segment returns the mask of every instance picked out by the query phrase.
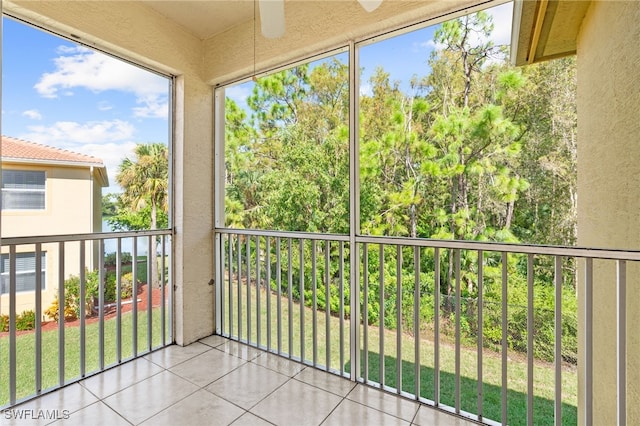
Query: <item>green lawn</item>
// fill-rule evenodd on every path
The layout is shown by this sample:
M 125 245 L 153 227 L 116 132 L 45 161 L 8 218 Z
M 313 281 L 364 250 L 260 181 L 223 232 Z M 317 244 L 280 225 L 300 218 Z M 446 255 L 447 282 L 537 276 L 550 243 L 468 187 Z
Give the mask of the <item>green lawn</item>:
M 329 322 L 329 339 L 326 338 L 326 319 L 324 311 L 317 311 L 316 328 L 317 337 L 316 362 L 324 367 L 328 351 L 331 369 L 350 372 L 349 319 L 341 321 L 333 312 Z M 302 356 L 301 327 L 304 317 L 304 358 L 313 362 L 313 324 L 312 309 L 304 307 L 301 312 L 299 303 L 292 302 L 292 315 L 290 321 L 288 300 L 284 297 L 280 300 L 282 313 L 281 332 L 281 350 L 298 358 Z M 507 397 L 508 424 L 513 425 L 526 424 L 527 402 L 527 370 L 526 357 L 510 350 L 507 371 L 509 387 Z M 501 396 L 502 366 L 500 354 L 486 348 L 483 352 L 483 417 L 499 421 L 501 417 Z M 536 424 L 553 424 L 555 372 L 552 365 L 537 361 L 534 366 L 534 420 Z M 477 362 L 476 347 L 461 347 L 461 409 L 473 413 L 477 413 Z M 440 402 L 454 407 L 455 395 L 455 347 L 441 339 L 440 350 Z M 420 397 L 434 400 L 434 353 L 433 334 L 426 332 L 420 338 Z M 577 423 L 577 370 L 566 365 L 563 369 L 562 424 L 571 425 Z M 415 372 L 414 337 L 404 332 L 401 336 L 402 380 L 402 390 L 415 394 Z M 395 330 L 384 329 L 385 386 L 396 387 L 397 334 Z M 369 380 L 379 382 L 380 346 L 380 334 L 378 326 L 367 326 Z M 260 293 L 260 345 L 266 345 L 267 333 L 267 294 L 263 289 Z M 251 290 L 251 340 L 256 343 L 257 333 L 258 311 L 255 286 Z M 277 348 L 277 326 L 275 321 L 278 301 L 275 293 L 271 293 L 271 347 Z M 240 307 L 243 313 L 242 338 L 246 340 L 247 332 L 246 315 L 246 286 L 242 286 Z M 233 284 L 233 334 L 237 336 L 238 326 L 237 285 Z M 361 376 L 364 372 L 364 327 L 362 327 L 361 338 Z M 228 310 L 225 314 L 225 332 L 229 330 Z M 289 351 L 289 323 L 291 324 L 292 347 Z M 344 341 L 341 354 L 340 338 L 341 328 Z M 228 294 L 224 300 L 228 304 Z
M 507 393 L 507 418 L 510 425 L 526 424 L 527 400 L 527 394 L 510 388 Z M 487 383 L 493 377 L 487 377 L 483 387 L 483 417 L 499 421 L 501 417 L 501 386 Z M 477 413 L 477 379 L 463 376 L 460 381 L 461 409 L 473 413 Z M 554 401 L 540 396 L 534 396 L 534 418 L 536 424 L 549 425 L 554 423 Z M 453 407 L 455 403 L 455 375 L 445 370 L 440 370 L 440 402 Z M 430 400 L 434 400 L 434 368 L 420 365 L 420 395 Z M 402 372 L 402 387 L 403 391 L 415 394 L 415 363 L 403 360 L 401 368 Z M 384 359 L 385 385 L 396 388 L 396 358 L 386 355 Z M 377 352 L 369 352 L 369 380 L 379 382 L 379 372 L 380 358 Z M 576 406 L 563 402 L 563 424 L 572 425 L 577 424 L 577 413 Z M 515 381 L 527 381 L 523 376 L 515 377 Z M 465 352 L 470 350 L 465 348 Z
M 349 319 L 341 320 L 333 313 L 329 320 L 328 338 L 325 313 L 318 310 L 315 327 L 312 310 L 292 302 L 291 317 L 287 297 L 278 298 L 274 293 L 260 292 L 260 309 L 257 305 L 256 288 L 251 289 L 251 341 L 257 341 L 258 317 L 260 321 L 260 345 L 266 345 L 269 332 L 273 349 L 278 348 L 277 306 L 279 300 L 282 316 L 280 345 L 282 352 L 311 361 L 315 358 L 318 365 L 325 365 L 328 356 L 331 369 L 350 372 Z M 382 357 L 385 367 L 385 386 L 396 387 L 397 334 L 395 330 L 384 330 L 384 356 L 380 357 L 380 332 L 377 326 L 367 327 L 369 380 L 379 382 L 379 365 Z M 508 423 L 513 425 L 526 424 L 527 365 L 522 355 L 510 352 L 508 366 Z M 483 353 L 483 397 L 484 417 L 501 420 L 501 360 L 500 355 L 487 349 Z M 553 424 L 554 371 L 551 365 L 537 362 L 534 367 L 534 407 L 536 424 Z M 35 389 L 34 333 L 17 336 L 18 399 L 33 394 Z M 475 347 L 462 347 L 461 352 L 461 409 L 476 413 L 477 395 L 477 357 Z M 455 370 L 455 350 L 452 344 L 440 342 L 440 400 L 445 404 L 454 406 Z M 420 341 L 420 397 L 434 399 L 434 338 L 425 332 Z M 42 333 L 43 361 L 43 389 L 58 385 L 58 336 L 56 330 Z M 566 367 L 563 371 L 563 424 L 577 424 L 577 374 L 574 368 Z M 402 390 L 415 393 L 415 372 L 414 337 L 408 334 L 401 334 Z M 65 331 L 65 380 L 71 380 L 80 376 L 79 346 L 79 327 L 67 327 Z M 86 372 L 98 371 L 98 323 L 86 326 Z M 105 365 L 116 364 L 116 320 L 105 320 Z M 132 314 L 128 313 L 122 316 L 122 360 L 132 356 Z M 4 337 L 0 339 L 0 383 L 8 383 L 8 338 Z M 138 353 L 147 350 L 147 312 L 142 310 L 138 315 Z M 153 348 L 161 344 L 160 308 L 154 308 L 152 316 Z M 236 336 L 238 331 L 237 302 L 237 288 L 234 284 L 233 329 Z M 245 318 L 248 309 L 246 287 L 242 286 L 240 307 Z M 0 388 L 0 406 L 8 404 L 8 385 Z M 243 340 L 248 334 L 247 323 L 244 319 L 242 326 Z M 271 321 L 268 327 L 267 298 L 271 305 Z M 228 311 L 225 315 L 225 333 L 229 330 Z M 361 361 L 364 369 L 364 347 L 361 345 Z M 314 327 L 317 338 L 315 348 L 313 344 Z M 362 327 L 361 344 L 364 339 L 364 327 Z M 304 353 L 301 337 L 304 332 Z M 289 334 L 293 344 L 289 348 Z
M 21 399 L 35 393 L 35 332 L 17 336 L 17 398 Z M 59 354 L 58 347 L 58 330 L 42 332 L 42 388 L 47 389 L 58 385 L 59 372 L 58 367 Z M 80 326 L 65 327 L 65 366 L 64 371 L 65 383 L 80 377 Z M 99 324 L 95 322 L 86 326 L 86 338 L 85 373 L 90 373 L 99 370 Z M 4 335 L 0 341 L 0 406 L 8 405 L 9 400 L 9 337 Z M 117 363 L 116 342 L 116 318 L 105 320 L 104 361 L 105 367 Z M 121 360 L 133 357 L 133 314 L 129 312 L 122 315 Z M 147 336 L 147 311 L 138 311 L 137 330 L 137 353 L 148 351 L 149 347 Z M 162 343 L 162 325 L 160 307 L 152 309 L 152 348 L 159 347 Z
M 136 274 L 139 281 L 145 283 L 147 282 L 147 256 L 139 256 L 138 258 Z M 122 265 L 122 274 L 132 272 L 132 264 Z M 158 259 L 159 264 L 160 260 Z

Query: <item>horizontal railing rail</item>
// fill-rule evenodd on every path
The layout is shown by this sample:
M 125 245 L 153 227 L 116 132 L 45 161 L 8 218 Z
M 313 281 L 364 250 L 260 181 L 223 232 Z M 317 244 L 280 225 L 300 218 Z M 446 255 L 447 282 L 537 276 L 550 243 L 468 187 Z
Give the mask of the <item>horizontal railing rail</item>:
M 423 238 L 380 236 L 369 236 L 357 235 L 355 241 L 359 243 L 397 245 L 450 249 L 480 250 L 488 252 L 502 252 L 524 254 L 549 255 L 555 256 L 618 260 L 640 261 L 640 250 L 627 250 L 571 246 L 538 245 L 534 244 L 507 243 L 453 240 L 442 240 Z M 318 240 L 349 241 L 349 236 L 344 234 L 328 234 L 301 232 L 224 228 L 216 228 L 215 232 L 219 234 L 231 234 L 251 236 L 262 236 L 288 238 L 299 238 L 311 240 Z
M 599 278 L 597 286 L 608 286 L 618 294 L 616 325 L 618 348 L 618 410 L 626 413 L 626 278 L 629 265 L 640 261 L 640 251 L 368 236 L 355 236 L 355 243 L 346 235 L 216 228 L 216 329 L 218 333 L 344 377 L 381 388 L 483 423 L 526 424 L 552 421 L 557 424 L 576 423 L 579 410 L 588 425 L 592 417 L 593 313 L 594 262 L 614 265 L 616 272 L 610 282 Z M 567 391 L 562 381 L 577 380 L 576 361 L 584 363 L 581 379 L 585 403 L 578 407 L 576 385 Z M 516 377 L 512 354 L 523 360 L 520 376 Z M 554 384 L 547 389 L 538 382 L 543 378 Z M 352 255 L 360 270 L 350 271 Z M 578 322 L 583 343 L 577 348 Z M 581 304 L 583 315 L 577 318 L 577 305 Z M 348 294 L 351 288 L 359 289 L 356 295 Z M 351 317 L 351 311 L 360 313 L 356 319 Z M 519 380 L 524 385 L 513 390 Z
M 266 231 L 250 229 L 219 228 L 214 231 L 219 234 L 231 234 L 249 236 L 255 236 L 291 239 L 322 240 L 341 241 L 345 242 L 349 241 L 349 236 L 342 234 L 324 234 L 304 232 L 280 231 Z
M 172 229 L 143 231 L 55 235 L 2 238 L 0 247 L 3 261 L 3 289 L 9 290 L 0 294 L 3 322 L 7 323 L 7 331 L 0 330 L 0 407 L 8 407 L 101 372 L 106 369 L 173 343 L 172 310 Z M 17 293 L 18 258 L 33 258 L 34 272 L 30 289 Z M 32 318 L 30 325 L 24 318 Z
M 173 229 L 161 229 L 157 230 L 130 231 L 116 232 L 90 233 L 68 234 L 34 236 L 8 237 L 3 237 L 0 241 L 3 246 L 43 243 L 96 240 L 100 239 L 104 240 L 111 239 L 121 239 L 137 237 L 152 236 L 160 236 L 173 235 Z

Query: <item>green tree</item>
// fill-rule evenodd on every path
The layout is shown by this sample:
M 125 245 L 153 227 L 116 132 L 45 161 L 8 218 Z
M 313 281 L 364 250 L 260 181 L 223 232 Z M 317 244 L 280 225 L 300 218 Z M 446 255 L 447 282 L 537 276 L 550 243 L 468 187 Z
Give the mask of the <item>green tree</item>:
M 360 175 L 359 190 L 361 232 L 365 234 L 465 240 L 566 244 L 575 241 L 575 64 L 569 59 L 516 70 L 506 62 L 506 48 L 491 44 L 492 17 L 482 12 L 443 23 L 435 32 L 436 48 L 427 60 L 427 66 L 410 80 L 407 90 L 382 68 L 375 69 L 368 82 L 369 90 L 359 96 Z M 345 234 L 349 229 L 348 68 L 343 61 L 327 59 L 257 79 L 245 111 L 228 98 L 226 105 L 226 226 Z M 434 283 L 435 251 L 426 249 L 421 259 L 421 314 L 424 325 L 432 319 L 435 290 L 444 293 L 441 308 L 447 318 L 458 291 L 465 305 L 461 320 L 465 336 L 474 339 L 478 265 L 482 261 L 487 319 L 484 326 L 485 342 L 500 343 L 501 335 L 502 260 L 500 254 L 485 252 L 480 260 L 475 250 L 460 250 L 461 290 L 456 289 L 454 250 L 440 250 L 440 283 Z M 381 266 L 376 247 L 369 247 L 369 287 L 369 323 L 375 323 L 384 309 L 385 327 L 397 327 L 395 288 L 399 276 L 402 282 L 403 325 L 412 329 L 415 276 L 412 251 L 404 249 L 401 265 L 396 262 L 396 247 L 384 247 Z M 509 255 L 507 259 L 510 334 L 521 336 L 526 327 L 527 256 Z M 546 334 L 554 280 L 543 272 L 553 271 L 546 258 L 535 257 L 536 321 L 542 325 L 536 337 L 536 357 L 549 357 L 553 334 Z M 305 265 L 293 264 L 293 275 L 304 274 L 305 285 L 311 282 L 310 246 L 304 246 Z M 338 252 L 334 245 L 329 250 L 331 289 L 336 289 Z M 562 305 L 568 315 L 575 313 L 575 300 L 569 290 Z M 329 301 L 318 301 L 332 306 L 340 299 L 333 291 Z M 386 288 L 383 306 L 378 306 L 381 285 Z M 521 350 L 519 336 L 509 346 Z M 262 245 L 250 253 L 257 257 L 266 246 Z M 317 244 L 319 259 L 326 246 Z M 575 331 L 568 330 L 569 339 L 575 339 Z M 287 263 L 286 249 L 280 262 Z M 322 274 L 323 264 L 315 272 Z
M 349 219 L 348 178 L 348 80 L 347 64 L 337 59 L 329 59 L 313 66 L 303 65 L 258 79 L 247 101 L 250 117 L 231 100 L 227 98 L 225 139 L 226 157 L 226 222 L 228 226 L 314 232 L 348 232 Z
M 115 194 L 111 193 L 112 194 L 107 194 L 102 197 L 102 218 L 109 218 L 115 215 L 117 211 L 117 205 L 119 194 Z
M 165 217 L 168 210 L 168 147 L 161 143 L 151 143 L 149 144 L 139 144 L 134 148 L 135 159 L 125 158 L 120 165 L 116 176 L 116 180 L 123 190 L 118 201 L 118 213 L 109 221 L 117 226 L 133 229 L 158 229 L 159 218 Z M 155 257 L 149 252 L 149 260 L 151 264 L 151 283 L 157 284 L 158 274 L 158 266 Z M 157 247 L 152 247 L 150 251 L 157 252 Z
M 515 203 L 528 184 L 516 167 L 520 165 L 522 126 L 505 113 L 505 101 L 527 81 L 524 77 L 505 63 L 502 48 L 492 45 L 490 37 L 493 26 L 490 15 L 481 12 L 444 23 L 435 33 L 435 42 L 442 48 L 434 50 L 428 61 L 430 72 L 422 77 L 415 76 L 410 83 L 409 93 L 404 93 L 383 69 L 378 69 L 370 79 L 371 95 L 361 97 L 361 118 L 360 141 L 362 226 L 365 233 L 447 239 L 517 241 L 512 231 Z M 467 293 L 474 296 L 473 255 L 462 258 Z M 452 291 L 453 260 L 450 255 L 443 285 L 448 294 Z
M 570 57 L 542 63 L 523 68 L 528 83 L 510 99 L 506 108 L 507 113 L 522 123 L 524 130 L 522 140 L 523 147 L 519 170 L 531 184 L 517 203 L 514 232 L 523 240 L 540 244 L 565 245 L 572 245 L 576 243 L 577 223 L 576 213 L 577 209 L 577 123 L 576 96 L 577 82 L 575 57 Z

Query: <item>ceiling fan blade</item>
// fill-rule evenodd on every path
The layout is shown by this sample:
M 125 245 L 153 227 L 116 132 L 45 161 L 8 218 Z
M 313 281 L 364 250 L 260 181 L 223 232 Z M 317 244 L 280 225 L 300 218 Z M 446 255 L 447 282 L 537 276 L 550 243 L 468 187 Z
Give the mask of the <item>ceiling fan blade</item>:
M 371 12 L 378 8 L 382 2 L 382 0 L 357 0 L 360 4 L 367 12 Z
M 269 38 L 278 38 L 283 36 L 285 32 L 284 0 L 260 0 L 259 3 L 261 26 L 261 30 L 264 37 Z

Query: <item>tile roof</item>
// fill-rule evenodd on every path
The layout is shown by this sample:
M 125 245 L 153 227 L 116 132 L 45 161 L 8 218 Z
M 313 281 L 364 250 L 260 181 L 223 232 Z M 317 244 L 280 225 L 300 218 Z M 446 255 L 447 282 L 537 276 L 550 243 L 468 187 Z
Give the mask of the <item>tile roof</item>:
M 4 160 L 13 159 L 30 160 L 49 161 L 71 163 L 92 163 L 96 165 L 103 166 L 102 160 L 95 157 L 53 147 L 2 135 L 1 138 L 1 149 L 0 154 Z

